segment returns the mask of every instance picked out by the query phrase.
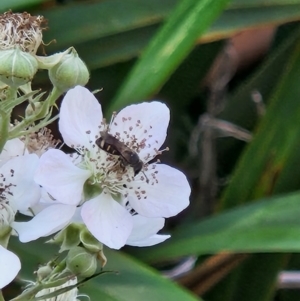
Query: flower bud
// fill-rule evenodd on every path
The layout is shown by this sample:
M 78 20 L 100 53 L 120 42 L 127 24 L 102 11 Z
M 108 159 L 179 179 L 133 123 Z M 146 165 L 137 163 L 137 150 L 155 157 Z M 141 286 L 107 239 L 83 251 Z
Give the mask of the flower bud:
M 81 247 L 73 247 L 69 252 L 67 256 L 66 265 L 69 270 L 73 273 L 78 276 L 84 277 L 88 277 L 92 276 L 95 272 L 97 268 L 97 263 L 96 254 L 93 254 Z
M 50 264 L 48 264 L 43 266 L 42 266 L 38 268 L 39 269 L 35 272 L 37 275 L 37 279 L 40 281 L 44 279 L 48 276 L 49 276 L 53 269 Z
M 29 82 L 32 81 L 33 78 L 38 69 L 38 65 L 37 61 L 34 56 L 26 52 L 21 51 L 19 48 L 14 48 L 16 49 L 2 50 L 0 52 L 0 81 L 12 87 L 16 88 Z
M 85 86 L 89 79 L 89 71 L 84 63 L 79 57 L 75 49 L 71 47 L 71 52 L 63 56 L 60 62 L 53 67 L 49 71 L 49 77 L 53 85 L 60 91 L 64 92 L 78 85 Z

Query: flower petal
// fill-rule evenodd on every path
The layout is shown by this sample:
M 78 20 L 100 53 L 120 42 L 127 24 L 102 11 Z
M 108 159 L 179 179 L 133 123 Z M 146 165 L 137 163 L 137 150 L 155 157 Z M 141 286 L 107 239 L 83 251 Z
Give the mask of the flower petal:
M 0 245 L 0 265 L 1 269 L 0 278 L 0 289 L 1 289 L 11 282 L 17 275 L 20 270 L 21 266 L 21 264 L 19 258 L 13 253 L 6 249 Z
M 132 216 L 127 212 L 128 211 L 112 198 L 109 194 L 102 193 L 101 195 L 95 198 L 90 200 L 83 205 L 81 212 L 81 216 L 89 231 L 102 243 L 113 249 L 119 249 L 125 245 L 127 239 L 131 232 L 132 228 Z
M 23 142 L 18 138 L 14 138 L 14 139 L 9 140 L 6 142 L 4 147 L 0 155 L 0 167 L 5 164 L 8 160 L 15 157 L 25 155 L 23 154 L 28 154 L 28 152 Z
M 0 169 L 1 174 L 5 176 L 7 185 L 13 184 L 9 188 L 10 193 L 6 195 L 10 204 L 15 211 L 20 210 L 26 210 L 38 202 L 40 197 L 40 187 L 34 181 L 34 174 L 37 168 L 39 161 L 38 156 L 34 154 L 25 155 L 13 158 L 6 162 Z
M 137 214 L 133 216 L 133 228 L 131 233 L 129 239 L 139 240 L 157 233 L 157 232 L 163 228 L 165 223 L 165 219 L 163 218 L 148 218 Z
M 140 147 L 136 150 L 141 160 L 147 162 L 157 155 L 156 151 L 160 149 L 161 146 L 164 142 L 166 137 L 166 133 L 170 118 L 170 113 L 168 107 L 160 102 L 155 101 L 151 102 L 145 102 L 140 104 L 127 106 L 117 114 L 110 129 L 110 133 L 113 135 L 120 136 L 120 140 L 126 144 L 130 144 L 134 139 Z
M 77 205 L 81 200 L 83 188 L 83 185 L 90 175 L 90 171 L 81 169 L 75 166 L 68 155 L 59 150 L 53 149 L 49 150 L 41 156 L 40 161 L 35 177 L 36 182 L 44 187 L 54 198 L 58 200 L 62 203 L 72 205 Z
M 103 118 L 101 106 L 93 94 L 87 89 L 77 85 L 75 88 L 69 90 L 66 94 L 61 104 L 59 124 L 59 129 L 66 144 L 71 147 L 84 146 L 90 150 L 91 145 L 91 141 L 95 141 L 95 137 L 99 135 L 99 127 Z
M 137 181 L 133 181 L 128 184 L 129 200 L 130 204 L 135 211 L 141 215 L 148 217 L 168 217 L 176 215 L 189 205 L 189 198 L 191 190 L 185 175 L 178 170 L 167 165 L 161 164 L 150 164 L 145 172 L 145 173 L 149 180 L 149 183 L 138 179 L 138 177 L 143 178 L 143 174 L 136 177 Z
M 152 246 L 163 242 L 167 239 L 171 237 L 170 235 L 162 235 L 156 234 L 142 240 L 136 241 L 132 241 L 130 240 L 126 242 L 126 245 L 134 246 L 139 247 L 143 247 Z
M 15 222 L 11 225 L 17 232 L 19 236 L 19 240 L 24 243 L 43 237 L 50 235 L 58 231 L 66 226 L 70 221 L 76 210 L 76 206 L 67 205 L 61 204 L 54 204 L 56 205 L 51 205 L 36 215 L 34 218 L 27 222 Z
M 157 244 L 165 240 L 171 236 L 169 235 L 158 235 L 156 234 L 159 230 L 163 228 L 164 224 L 164 218 L 148 218 L 138 215 L 133 215 L 133 229 L 126 243 L 127 245 L 143 247 L 141 246 L 149 246 Z

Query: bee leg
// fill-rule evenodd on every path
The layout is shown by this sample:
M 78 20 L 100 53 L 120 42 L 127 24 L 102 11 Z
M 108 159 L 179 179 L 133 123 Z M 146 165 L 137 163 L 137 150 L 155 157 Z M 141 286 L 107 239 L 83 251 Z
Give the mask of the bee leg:
M 122 168 L 124 173 L 125 173 L 126 169 L 126 168 L 128 165 L 128 164 L 125 160 L 124 158 L 120 157 L 119 156 L 120 167 Z
M 117 171 L 120 165 L 120 160 L 119 159 L 114 163 L 115 164 L 111 166 L 107 173 L 108 175 L 110 172 Z

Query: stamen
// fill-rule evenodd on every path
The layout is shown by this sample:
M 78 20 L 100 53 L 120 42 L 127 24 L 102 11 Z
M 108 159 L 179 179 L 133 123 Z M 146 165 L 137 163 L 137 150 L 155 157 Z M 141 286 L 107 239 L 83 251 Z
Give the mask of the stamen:
M 109 131 L 109 130 L 117 114 L 117 113 L 115 110 L 112 114 L 110 122 L 106 130 L 108 133 Z
M 52 134 L 50 129 L 45 128 L 41 128 L 38 132 L 32 132 L 27 134 L 27 135 L 20 138 L 24 143 L 24 144 L 29 152 L 30 153 L 34 153 L 40 156 L 41 155 L 49 149 L 53 149 L 58 147 L 60 149 L 63 145 L 60 139 L 54 139 L 54 137 Z M 29 127 L 27 130 L 30 132 L 33 127 Z
M 141 171 L 145 177 L 146 179 L 146 183 L 149 183 L 149 180 L 144 171 Z
M 163 152 L 168 151 L 169 151 L 169 149 L 167 146 L 165 149 L 159 150 L 157 152 L 156 148 L 155 150 L 157 154 L 157 155 L 161 155 Z

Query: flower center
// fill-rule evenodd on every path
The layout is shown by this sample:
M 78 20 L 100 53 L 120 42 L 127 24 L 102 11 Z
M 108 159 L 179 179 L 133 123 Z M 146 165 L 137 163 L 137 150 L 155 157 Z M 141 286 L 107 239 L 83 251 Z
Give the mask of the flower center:
M 98 147 L 97 145 L 93 144 L 91 148 L 88 150 L 81 148 L 81 150 L 76 149 L 81 153 L 82 160 L 77 166 L 91 171 L 92 175 L 88 181 L 88 185 L 97 186 L 99 189 L 98 193 L 104 191 L 104 190 L 108 192 L 113 196 L 119 197 L 121 195 L 126 195 L 126 184 L 130 183 L 134 178 L 134 173 L 130 166 L 123 166 L 121 161 L 118 155 L 114 155 L 106 152 Z
M 13 192 L 11 190 L 12 187 L 16 187 L 17 186 L 11 183 L 6 183 L 7 181 L 6 177 L 2 174 L 0 174 L 0 228 L 2 228 L 2 230 L 0 230 L 0 235 L 1 235 L 5 226 L 9 226 L 14 220 L 15 213 L 16 213 L 13 208 L 9 202 L 9 198 L 8 195 L 13 196 Z M 14 170 L 10 169 L 10 177 L 14 177 Z
M 110 193 L 114 199 L 122 201 L 126 200 L 128 196 L 133 195 L 139 199 L 147 199 L 147 188 L 158 183 L 156 164 L 148 165 L 148 161 L 152 159 L 157 155 L 163 153 L 152 146 L 157 144 L 159 149 L 159 143 L 152 136 L 152 125 L 145 125 L 138 119 L 131 117 L 115 118 L 114 114 L 109 125 L 104 118 L 99 126 L 99 134 L 94 137 L 90 137 L 91 131 L 87 130 L 86 133 L 89 137 L 90 145 L 88 149 L 83 147 L 77 150 L 82 156 L 82 162 L 79 167 L 90 170 L 92 175 L 88 181 L 88 186 L 94 186 L 89 188 L 88 198 L 92 197 L 103 192 Z M 142 153 L 142 159 L 139 157 Z

